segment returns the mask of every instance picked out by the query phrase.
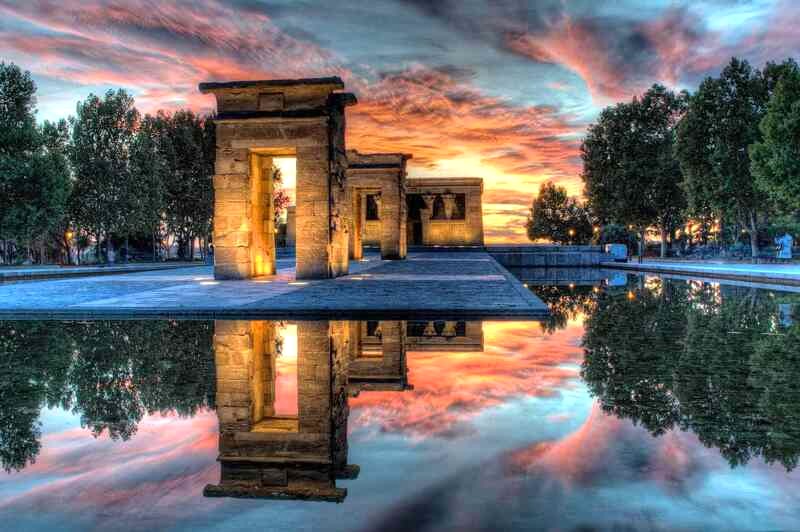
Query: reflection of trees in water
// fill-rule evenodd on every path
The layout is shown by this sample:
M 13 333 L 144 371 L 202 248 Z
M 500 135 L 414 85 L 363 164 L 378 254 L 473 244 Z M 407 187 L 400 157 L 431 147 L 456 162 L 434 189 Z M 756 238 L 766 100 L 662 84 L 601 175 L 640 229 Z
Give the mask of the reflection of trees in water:
M 550 286 L 532 286 L 532 290 L 548 307 L 550 314 L 547 319 L 540 322 L 541 327 L 545 333 L 550 334 L 565 328 L 570 320 L 574 320 L 580 315 L 585 315 L 591 312 L 595 306 L 596 295 L 592 286 L 573 286 L 554 285 Z
M 7 471 L 21 469 L 34 460 L 40 449 L 39 411 L 45 407 L 61 407 L 80 415 L 82 426 L 90 428 L 95 437 L 107 431 L 109 437 L 126 439 L 135 433 L 138 424 L 145 414 L 175 412 L 183 416 L 193 415 L 200 407 L 213 406 L 215 381 L 212 346 L 213 322 L 197 321 L 122 321 L 58 322 L 17 321 L 0 323 L 0 460 Z
M 718 448 L 732 466 L 746 464 L 753 456 L 760 456 L 768 463 L 778 462 L 788 469 L 796 467 L 800 453 L 800 346 L 800 325 L 781 326 L 777 302 L 769 292 L 755 289 L 695 283 L 657 281 L 630 293 L 606 294 L 599 298 L 596 310 L 585 322 L 583 377 L 605 411 L 641 424 L 656 436 L 676 427 L 694 432 L 705 446 Z

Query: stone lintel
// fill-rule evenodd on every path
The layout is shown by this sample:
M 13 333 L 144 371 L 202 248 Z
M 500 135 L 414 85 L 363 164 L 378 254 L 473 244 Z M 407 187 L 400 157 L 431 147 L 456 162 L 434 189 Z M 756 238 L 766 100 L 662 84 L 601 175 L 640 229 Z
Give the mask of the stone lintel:
M 403 168 L 408 160 L 412 158 L 412 154 L 396 153 L 376 153 L 362 154 L 355 150 L 347 150 L 348 167 L 355 169 L 378 169 Z
M 257 91 L 263 89 L 269 89 L 302 86 L 306 86 L 323 87 L 329 91 L 340 90 L 344 89 L 344 84 L 341 78 L 337 76 L 332 77 L 287 79 L 255 80 L 247 81 L 215 82 L 206 82 L 198 84 L 200 92 L 206 94 L 234 90 L 252 90 Z
M 407 185 L 409 189 L 409 193 L 417 193 L 413 189 L 429 189 L 433 188 L 440 189 L 458 187 L 479 187 L 480 191 L 483 192 L 483 179 L 478 177 L 444 177 L 442 178 L 411 178 L 407 179 Z

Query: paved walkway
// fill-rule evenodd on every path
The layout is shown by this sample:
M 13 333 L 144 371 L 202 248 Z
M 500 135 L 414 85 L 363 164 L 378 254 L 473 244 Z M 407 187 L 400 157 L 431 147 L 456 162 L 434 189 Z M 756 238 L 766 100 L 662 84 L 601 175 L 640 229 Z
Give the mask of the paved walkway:
M 193 266 L 198 263 L 180 262 L 168 262 L 166 263 L 136 263 L 102 266 L 60 266 L 56 265 L 40 266 L 0 267 L 0 283 L 43 279 L 81 277 L 99 275 L 174 269 Z
M 210 267 L 197 267 L 160 271 L 0 285 L 0 316 L 93 317 L 143 317 L 150 316 L 286 318 L 290 317 L 399 318 L 411 315 L 422 317 L 542 317 L 548 314 L 547 307 L 515 278 L 485 252 L 433 253 L 412 253 L 406 261 L 382 261 L 378 256 L 369 256 L 365 261 L 351 262 L 351 274 L 337 279 L 313 281 L 295 281 L 293 258 L 278 259 L 278 275 L 247 281 L 214 281 Z
M 635 262 L 621 263 L 603 263 L 601 267 L 605 268 L 684 275 L 693 275 L 742 281 L 795 286 L 800 286 L 800 265 L 792 264 L 757 264 L 735 263 L 706 263 L 646 261 L 640 263 Z

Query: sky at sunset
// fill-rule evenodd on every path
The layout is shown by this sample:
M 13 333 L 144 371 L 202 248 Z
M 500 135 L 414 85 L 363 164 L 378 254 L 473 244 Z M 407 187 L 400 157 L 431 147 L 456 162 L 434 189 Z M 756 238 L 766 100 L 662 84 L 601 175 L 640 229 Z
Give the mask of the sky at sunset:
M 649 0 L 588 1 L 454 0 L 377 0 L 358 2 L 311 0 L 179 0 L 0 0 L 0 57 L 31 71 L 38 84 L 39 119 L 53 119 L 73 114 L 77 100 L 121 86 L 134 93 L 140 111 L 186 107 L 202 112 L 212 110 L 213 101 L 197 92 L 198 82 L 339 75 L 360 103 L 348 109 L 348 149 L 412 152 L 410 176 L 477 176 L 485 178 L 484 211 L 487 241 L 523 240 L 525 213 L 540 183 L 552 179 L 576 194 L 581 192 L 579 146 L 585 128 L 605 105 L 628 98 L 657 81 L 676 89 L 693 89 L 704 76 L 716 73 L 735 54 L 758 65 L 797 54 L 800 44 L 800 2 L 711 0 L 688 2 Z

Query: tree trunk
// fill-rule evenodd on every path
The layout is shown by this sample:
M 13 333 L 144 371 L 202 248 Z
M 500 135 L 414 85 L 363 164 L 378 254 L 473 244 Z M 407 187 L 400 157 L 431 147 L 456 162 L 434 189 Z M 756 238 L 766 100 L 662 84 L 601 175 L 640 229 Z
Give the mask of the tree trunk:
M 660 258 L 667 258 L 667 247 L 668 231 L 665 225 L 662 225 L 661 229 Z
M 106 233 L 105 238 L 105 246 L 104 250 L 105 256 L 105 262 L 110 264 L 111 262 L 111 249 L 112 247 L 111 238 L 110 234 Z
M 756 262 L 759 252 L 757 227 L 757 218 L 755 212 L 750 212 L 749 216 L 750 234 L 750 239 L 751 251 L 753 262 Z

